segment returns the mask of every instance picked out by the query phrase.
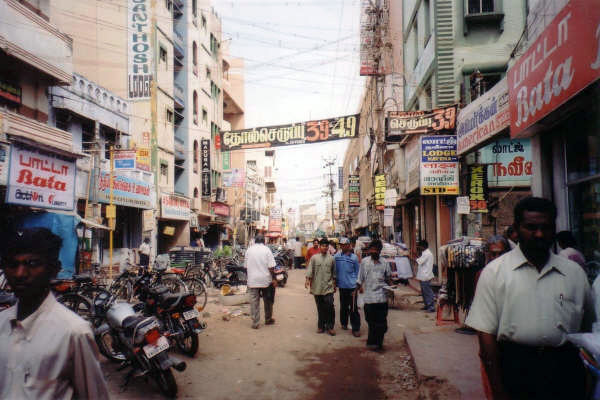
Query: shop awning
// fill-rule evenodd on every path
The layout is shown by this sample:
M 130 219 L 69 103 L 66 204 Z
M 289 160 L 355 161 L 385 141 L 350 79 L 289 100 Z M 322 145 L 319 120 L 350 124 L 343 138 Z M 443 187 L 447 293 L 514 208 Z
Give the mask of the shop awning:
M 88 219 L 82 218 L 78 215 L 76 215 L 77 220 L 87 226 L 90 227 L 98 229 L 111 230 L 108 226 L 103 225 L 96 222 Z

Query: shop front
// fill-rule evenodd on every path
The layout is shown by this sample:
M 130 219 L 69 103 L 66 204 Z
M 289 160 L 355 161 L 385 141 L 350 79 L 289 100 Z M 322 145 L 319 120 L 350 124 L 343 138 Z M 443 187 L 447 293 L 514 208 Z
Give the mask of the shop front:
M 211 212 L 212 216 L 209 224 L 207 233 L 205 237 L 205 242 L 208 247 L 214 248 L 218 248 L 222 246 L 224 241 L 228 241 L 232 243 L 233 239 L 230 235 L 231 231 L 230 218 L 230 207 L 226 203 L 214 201 L 216 202 L 211 202 Z
M 191 209 L 190 206 L 190 199 L 186 197 L 174 194 L 163 194 L 161 196 L 160 218 L 158 222 L 158 240 L 157 247 L 159 254 L 168 253 L 170 249 L 176 246 L 189 246 Z
M 574 235 L 589 264 L 600 265 L 600 103 L 600 38 L 597 33 L 600 29 L 600 7 L 590 7 L 586 0 L 570 0 L 541 32 L 538 37 L 508 71 L 511 133 L 512 138 L 531 138 L 532 166 L 532 191 L 534 195 L 553 199 L 558 208 L 557 231 L 570 230 Z M 535 59 L 535 69 L 530 61 Z M 540 54 L 539 48 L 546 49 Z

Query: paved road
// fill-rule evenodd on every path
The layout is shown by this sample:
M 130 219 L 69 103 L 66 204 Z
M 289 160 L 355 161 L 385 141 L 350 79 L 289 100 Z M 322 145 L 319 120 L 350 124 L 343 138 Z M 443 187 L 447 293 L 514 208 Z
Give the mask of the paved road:
M 178 355 L 189 363 L 187 370 L 181 373 L 174 372 L 179 388 L 178 398 L 209 399 L 365 399 L 387 398 L 414 399 L 418 396 L 413 368 L 403 338 L 403 330 L 433 325 L 430 315 L 415 311 L 418 306 L 409 311 L 391 310 L 388 319 L 389 329 L 385 339 L 386 352 L 376 353 L 366 350 L 366 325 L 363 318 L 362 337 L 356 338 L 339 327 L 339 315 L 336 303 L 336 337 L 316 333 L 316 307 L 313 299 L 304 288 L 304 270 L 292 270 L 287 287 L 277 289 L 274 313 L 276 324 L 253 330 L 248 316 L 242 315 L 226 321 L 222 318 L 224 308 L 234 311 L 239 308 L 247 311 L 247 307 L 224 307 L 218 303 L 218 297 L 209 297 L 207 328 L 200 338 L 200 350 L 193 359 Z M 103 365 L 113 398 L 124 399 L 157 399 L 161 397 L 154 383 L 139 379 L 132 381 L 124 391 L 119 388 L 125 373 L 116 371 L 114 365 L 105 360 Z

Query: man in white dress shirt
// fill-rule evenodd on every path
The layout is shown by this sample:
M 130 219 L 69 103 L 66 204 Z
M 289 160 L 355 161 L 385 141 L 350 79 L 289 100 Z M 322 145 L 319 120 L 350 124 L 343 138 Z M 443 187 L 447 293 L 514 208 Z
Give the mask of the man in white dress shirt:
M 419 258 L 415 259 L 418 265 L 416 279 L 420 281 L 421 290 L 424 303 L 423 311 L 431 313 L 435 312 L 434 295 L 430 282 L 434 278 L 433 269 L 433 255 L 428 246 L 428 242 L 425 240 L 420 240 L 417 245 L 417 249 L 420 254 Z
M 50 282 L 62 267 L 58 258 L 62 240 L 45 228 L 32 228 L 8 234 L 1 242 L 2 265 L 7 281 L 18 299 L 17 304 L 0 313 L 0 399 L 105 399 L 109 397 L 99 362 L 98 350 L 89 323 L 56 301 L 50 290 Z
M 260 313 L 260 297 L 263 298 L 265 317 L 265 325 L 271 325 L 276 322 L 272 317 L 275 294 L 276 281 L 273 277 L 274 268 L 276 264 L 274 257 L 270 249 L 264 244 L 265 240 L 263 236 L 259 234 L 254 237 L 255 243 L 247 249 L 244 260 L 247 271 L 247 284 L 250 300 L 252 323 L 252 329 L 259 329 Z

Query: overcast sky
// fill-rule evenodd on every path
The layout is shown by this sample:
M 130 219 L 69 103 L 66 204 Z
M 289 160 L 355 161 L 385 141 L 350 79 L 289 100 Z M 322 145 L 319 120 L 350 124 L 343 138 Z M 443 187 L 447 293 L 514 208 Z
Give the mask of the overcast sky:
M 213 0 L 213 6 L 222 18 L 223 28 L 223 40 L 231 39 L 230 49 L 232 56 L 245 58 L 245 118 L 246 128 L 281 124 L 333 117 L 357 113 L 359 102 L 363 89 L 363 79 L 359 75 L 359 0 L 304 0 L 296 1 L 274 0 Z M 277 195 L 283 199 L 284 208 L 296 208 L 301 204 L 317 202 L 319 211 L 323 212 L 328 201 L 322 197 L 327 170 L 323 168 L 325 158 L 337 157 L 337 165 L 341 165 L 348 140 L 342 140 L 324 144 L 276 147 L 276 161 Z M 342 194 L 338 191 L 336 201 Z

